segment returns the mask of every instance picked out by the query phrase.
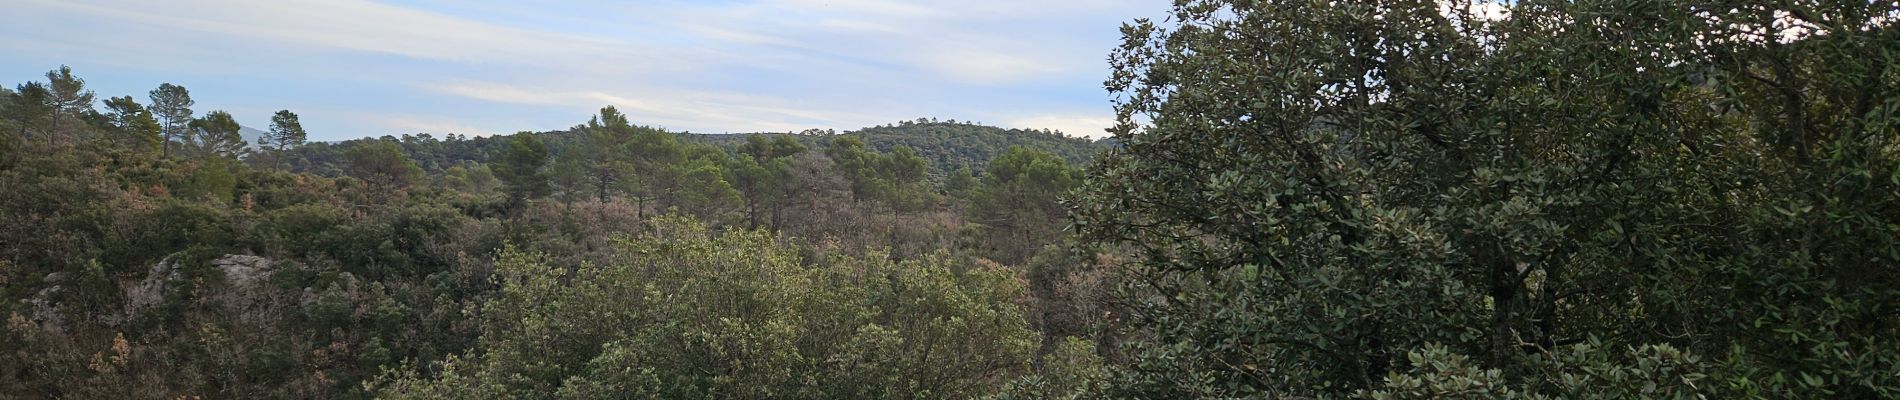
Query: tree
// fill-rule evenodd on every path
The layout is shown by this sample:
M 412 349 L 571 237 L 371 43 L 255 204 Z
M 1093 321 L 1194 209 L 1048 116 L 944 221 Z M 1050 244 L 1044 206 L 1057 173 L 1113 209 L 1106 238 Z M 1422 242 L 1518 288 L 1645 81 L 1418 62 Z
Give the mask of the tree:
M 149 93 L 151 104 L 149 108 L 158 118 L 163 128 L 164 135 L 162 149 L 162 156 L 170 157 L 173 142 L 184 138 L 189 134 L 190 124 L 193 120 L 191 107 L 195 104 L 186 88 L 168 83 L 164 83 Z
M 402 150 L 394 141 L 384 140 L 372 140 L 361 142 L 345 151 L 343 157 L 347 163 L 347 171 L 350 175 L 384 191 L 396 190 L 409 187 L 422 172 L 420 168 L 404 154 Z
M 1900 334 L 1900 277 L 1890 270 L 1900 259 L 1900 153 L 1895 152 L 1900 115 L 1875 109 L 1900 102 L 1894 79 L 1900 5 L 1883 2 L 1645 2 L 1639 9 L 1604 1 L 1440 2 L 1274 2 L 1201 0 L 1178 2 L 1166 22 L 1139 20 L 1124 27 L 1124 45 L 1111 56 L 1120 148 L 1097 162 L 1072 210 L 1086 237 L 1130 249 L 1126 363 L 1115 372 L 1113 398 L 1455 396 L 1505 388 L 1527 397 L 1590 398 L 1626 393 L 1692 393 L 1712 398 L 1876 398 L 1900 395 L 1900 377 L 1874 372 L 1900 363 L 1900 349 L 1879 340 Z
M 550 191 L 550 177 L 544 169 L 549 157 L 546 145 L 531 132 L 519 132 L 510 139 L 508 148 L 493 167 L 494 173 L 504 184 L 504 192 L 508 195 L 510 210 L 518 210 L 527 200 L 548 195 Z
M 748 225 L 750 229 L 758 229 L 762 205 L 771 214 L 770 225 L 775 232 L 779 228 L 783 209 L 797 193 L 793 191 L 787 176 L 790 167 L 789 158 L 804 151 L 805 147 L 789 136 L 781 136 L 767 140 L 763 135 L 749 135 L 747 141 L 738 148 L 741 157 L 731 158 L 725 169 L 729 175 L 727 179 L 740 193 L 745 200 Z
M 651 129 L 640 129 L 633 135 L 627 149 L 628 161 L 626 165 L 633 175 L 619 186 L 636 200 L 636 209 L 639 217 L 644 219 L 646 206 L 650 202 L 659 202 L 663 204 L 674 204 L 675 194 L 682 183 L 684 173 L 691 169 L 685 165 L 691 159 L 689 146 L 682 143 L 672 133 Z
M 454 398 L 468 396 L 499 398 L 975 398 L 996 392 L 1000 382 L 1024 375 L 1034 351 L 1034 334 L 1025 327 L 1017 299 L 1024 287 L 1008 269 L 992 266 L 957 271 L 942 257 L 899 263 L 880 256 L 842 259 L 823 265 L 804 264 L 794 247 L 765 232 L 737 230 L 715 233 L 689 218 L 660 217 L 640 237 L 616 240 L 614 263 L 576 267 L 549 263 L 545 256 L 510 250 L 495 267 L 500 292 L 483 306 L 481 348 L 443 362 L 440 377 L 398 376 L 381 382 L 380 398 Z
M 104 117 L 115 133 L 113 141 L 130 148 L 148 151 L 153 147 L 160 145 L 162 138 L 162 128 L 153 113 L 129 96 L 112 97 L 105 101 L 106 112 Z
M 956 170 L 952 171 L 944 183 L 944 191 L 951 197 L 958 199 L 966 199 L 976 187 L 977 181 L 972 171 L 967 167 L 961 167 Z
M 46 84 L 39 82 L 27 82 L 17 86 L 17 91 L 11 96 L 12 100 L 7 108 L 7 115 L 13 122 L 17 126 L 20 138 L 25 139 L 35 130 L 40 130 L 42 134 L 51 137 L 52 133 L 44 128 L 55 112 L 53 105 L 53 96 Z
M 235 159 L 247 153 L 248 149 L 240 134 L 241 127 L 229 113 L 221 110 L 208 112 L 204 117 L 191 121 L 191 130 L 185 141 L 193 145 L 193 150 L 196 156 Z
M 911 211 L 922 210 L 935 202 L 934 193 L 926 187 L 926 162 L 907 146 L 897 146 L 887 155 L 880 158 L 878 164 L 880 197 L 885 199 L 894 209 L 902 211 Z
M 923 159 L 907 146 L 897 146 L 888 154 L 880 154 L 865 148 L 863 141 L 848 136 L 833 140 L 826 153 L 851 181 L 855 200 L 872 199 L 883 202 L 897 211 L 918 209 L 929 202 L 929 191 L 920 188 L 926 175 L 926 167 Z
M 15 105 L 17 94 L 9 88 L 0 85 L 0 169 L 11 169 L 22 155 L 19 150 L 20 142 L 24 140 L 24 128 L 16 129 L 15 125 L 25 125 L 15 120 L 16 114 Z
M 48 79 L 48 87 L 50 95 L 49 101 L 53 111 L 51 121 L 53 134 L 49 136 L 49 141 L 58 135 L 63 134 L 61 123 L 66 120 L 73 120 L 93 112 L 94 92 L 84 89 L 85 81 L 73 75 L 70 67 L 63 65 L 57 69 L 50 71 L 45 74 Z
M 1078 186 L 1080 172 L 1053 153 L 1013 146 L 988 163 L 988 169 L 971 193 L 968 213 L 971 221 L 982 225 L 985 231 L 980 233 L 992 259 L 1011 265 L 1018 265 L 1026 261 L 1046 244 L 1058 237 L 1067 215 L 1059 198 Z
M 874 192 L 876 155 L 866 150 L 862 141 L 856 138 L 847 136 L 832 140 L 830 146 L 826 148 L 825 152 L 836 166 L 851 181 L 855 201 L 868 197 Z
M 584 126 L 575 127 L 582 137 L 580 143 L 565 153 L 571 159 L 574 166 L 579 169 L 595 193 L 596 200 L 603 202 L 608 200 L 610 189 L 615 188 L 629 169 L 629 145 L 635 134 L 635 129 L 624 115 L 612 106 L 606 106 Z
M 304 144 L 307 139 L 307 133 L 302 126 L 298 115 L 288 110 L 279 110 L 273 115 L 271 125 L 268 131 L 257 139 L 259 149 L 269 154 L 272 163 L 281 165 L 284 152 Z

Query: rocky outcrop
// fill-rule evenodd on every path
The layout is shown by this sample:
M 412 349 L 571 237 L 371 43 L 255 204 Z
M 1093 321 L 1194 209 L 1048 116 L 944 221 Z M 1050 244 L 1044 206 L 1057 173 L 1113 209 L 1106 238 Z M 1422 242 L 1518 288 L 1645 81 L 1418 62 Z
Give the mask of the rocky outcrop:
M 251 318 L 253 314 L 267 314 L 271 296 L 266 284 L 274 271 L 272 259 L 246 255 L 227 255 L 211 262 L 212 266 L 221 270 L 229 286 L 215 292 L 216 300 L 232 311 L 245 312 L 244 318 Z M 114 325 L 134 320 L 150 309 L 163 304 L 169 294 L 183 284 L 183 274 L 176 262 L 165 260 L 151 266 L 145 276 L 135 283 L 123 284 L 123 307 L 120 312 L 96 316 L 92 322 Z M 22 301 L 26 307 L 23 316 L 47 331 L 62 332 L 69 322 L 61 303 L 61 297 L 74 285 L 72 273 L 57 272 L 46 275 L 42 280 L 44 287 Z
M 48 286 L 44 288 L 25 300 L 27 307 L 27 317 L 42 329 L 52 332 L 62 332 L 66 322 L 57 297 L 66 290 L 64 285 L 69 284 L 70 274 L 62 272 L 55 272 L 47 275 L 43 280 Z
M 278 310 L 276 296 L 267 285 L 274 270 L 272 260 L 256 256 L 236 255 L 228 255 L 212 262 L 213 266 L 221 270 L 228 285 L 216 294 L 217 303 L 221 304 L 225 309 L 247 323 L 259 324 L 282 317 Z
M 211 261 L 211 265 L 223 273 L 228 286 L 215 292 L 216 300 L 236 312 L 256 308 L 268 298 L 264 285 L 274 271 L 272 260 L 263 257 L 244 255 L 227 255 Z M 174 261 L 167 260 L 152 266 L 145 278 L 125 290 L 125 309 L 121 320 L 128 321 L 136 318 L 148 309 L 161 304 L 165 301 L 166 295 L 183 284 L 182 273 Z
M 129 320 L 135 317 L 148 308 L 158 305 L 164 301 L 165 293 L 171 286 L 173 281 L 178 280 L 180 275 L 175 262 L 169 260 L 165 260 L 154 265 L 150 268 L 146 277 L 136 284 L 125 289 L 125 300 L 124 319 Z
M 221 270 L 233 289 L 242 292 L 251 292 L 257 290 L 262 284 L 266 283 L 273 272 L 273 261 L 262 257 L 243 255 L 228 255 L 217 260 L 213 261 L 213 265 Z

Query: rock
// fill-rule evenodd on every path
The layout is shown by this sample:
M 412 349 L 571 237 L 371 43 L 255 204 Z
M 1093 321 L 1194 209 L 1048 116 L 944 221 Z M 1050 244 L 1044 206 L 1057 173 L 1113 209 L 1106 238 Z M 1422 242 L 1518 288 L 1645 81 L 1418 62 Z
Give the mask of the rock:
M 180 275 L 175 263 L 169 259 L 156 264 L 148 271 L 148 275 L 136 285 L 126 288 L 125 299 L 125 320 L 132 320 L 145 309 L 159 304 L 164 301 L 165 294 L 172 281 L 178 279 Z
M 213 293 L 224 305 L 236 312 L 256 308 L 269 296 L 263 287 L 273 272 L 273 261 L 267 258 L 245 255 L 227 255 L 214 260 L 210 263 L 222 272 L 229 283 L 229 288 Z M 176 289 L 184 275 L 175 261 L 166 260 L 153 265 L 146 276 L 136 284 L 125 288 L 125 308 L 118 321 L 134 321 L 147 309 L 163 304 L 169 292 Z
M 43 280 L 46 284 L 55 284 L 65 283 L 73 275 L 69 272 L 54 272 L 46 275 Z
M 257 289 L 260 284 L 266 283 L 273 271 L 273 261 L 262 257 L 243 255 L 228 255 L 212 262 L 224 273 L 227 281 L 231 283 L 233 289 L 242 292 L 249 292 Z
M 228 287 L 219 290 L 212 295 L 226 311 L 236 315 L 247 324 L 266 324 L 282 315 L 277 306 L 278 298 L 267 285 L 270 277 L 274 272 L 274 262 L 267 258 L 245 255 L 227 255 L 212 261 L 212 265 L 222 272 Z
M 53 299 L 64 291 L 64 287 L 57 285 L 52 285 L 41 290 L 26 300 L 29 309 L 27 317 L 38 324 L 44 330 L 57 333 L 63 331 L 65 321 L 58 303 Z

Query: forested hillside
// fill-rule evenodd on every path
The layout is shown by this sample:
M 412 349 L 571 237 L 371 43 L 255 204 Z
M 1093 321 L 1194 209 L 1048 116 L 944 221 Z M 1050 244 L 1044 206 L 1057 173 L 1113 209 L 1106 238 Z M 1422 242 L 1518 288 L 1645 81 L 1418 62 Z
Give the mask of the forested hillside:
M 1074 376 L 1101 368 L 1069 296 L 1107 291 L 1105 284 L 1072 284 L 1065 266 L 1025 280 L 1030 258 L 1060 239 L 1062 212 L 1056 196 L 1078 185 L 1079 168 L 1053 153 L 1019 146 L 1000 151 L 983 174 L 928 179 L 928 161 L 904 147 L 883 152 L 847 134 L 817 138 L 818 148 L 790 135 L 747 135 L 717 142 L 635 125 L 611 106 L 569 131 L 485 138 L 408 136 L 313 144 L 293 111 L 277 111 L 268 134 L 246 147 L 229 112 L 192 110 L 195 92 L 166 83 L 143 98 L 112 97 L 99 108 L 84 79 L 63 68 L 0 93 L 0 228 L 0 312 L 9 318 L 0 343 L 0 398 L 234 398 L 489 397 L 648 397 L 967 397 L 1000 393 L 1051 393 L 1081 390 Z
M 610 105 L 565 131 L 478 137 L 413 135 L 312 143 L 295 111 L 275 111 L 268 131 L 247 146 L 231 112 L 195 110 L 194 92 L 169 82 L 138 95 L 97 94 L 65 65 L 0 92 L 0 398 L 386 398 L 415 399 L 780 398 L 1196 399 L 1200 398 L 1543 399 L 1874 399 L 1900 396 L 1900 220 L 1900 3 L 1853 1 L 1727 1 L 1307 2 L 1178 0 L 1165 17 L 1126 23 L 1106 83 L 1118 122 L 1105 140 L 925 119 L 840 133 L 697 135 L 647 127 Z
M 1052 131 L 1009 129 L 965 123 L 920 120 L 843 132 L 813 129 L 794 133 L 704 134 L 670 132 L 640 125 L 634 128 L 674 134 L 679 141 L 708 144 L 728 148 L 738 147 L 756 135 L 772 139 L 786 137 L 808 148 L 827 149 L 838 139 L 848 137 L 880 152 L 892 152 L 901 147 L 924 159 L 930 175 L 940 177 L 960 171 L 967 173 L 980 172 L 991 159 L 1016 146 L 1052 153 L 1075 165 L 1082 165 L 1111 146 L 1108 140 L 1096 141 L 1081 137 L 1071 137 Z M 342 154 L 352 147 L 381 141 L 394 142 L 425 171 L 442 171 L 467 164 L 485 164 L 506 149 L 507 137 L 473 137 L 449 133 L 439 138 L 429 133 L 347 140 L 333 143 L 313 142 L 290 150 L 281 161 L 293 171 L 339 176 L 344 170 Z M 567 130 L 533 133 L 547 144 L 552 154 L 558 156 L 580 142 L 582 127 Z
M 1009 129 L 953 120 L 944 121 L 920 118 L 913 121 L 905 121 L 839 133 L 834 130 L 821 130 L 813 129 L 782 135 L 790 135 L 809 146 L 826 148 L 830 137 L 842 135 L 852 137 L 879 151 L 893 151 L 899 147 L 907 147 L 928 161 L 933 171 L 950 172 L 960 169 L 981 170 L 989 160 L 1010 148 L 1020 146 L 1054 153 L 1072 164 L 1082 165 L 1111 146 L 1112 140 L 1092 140 L 1069 133 L 1046 130 Z M 695 134 L 696 139 L 722 143 L 734 143 L 743 139 L 745 135 Z

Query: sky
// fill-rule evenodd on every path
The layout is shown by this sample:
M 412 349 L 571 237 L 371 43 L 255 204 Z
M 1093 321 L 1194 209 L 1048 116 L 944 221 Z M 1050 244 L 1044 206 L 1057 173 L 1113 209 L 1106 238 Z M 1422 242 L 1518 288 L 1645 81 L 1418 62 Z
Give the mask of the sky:
M 584 122 L 602 106 L 613 105 L 640 124 L 701 133 L 798 131 L 810 128 L 848 130 L 928 116 L 1014 128 L 1053 129 L 1077 136 L 1101 137 L 1114 118 L 1103 82 L 1108 76 L 1107 54 L 1120 42 L 1120 24 L 1141 17 L 1160 19 L 1170 2 L 1159 0 L 667 0 L 638 1 L 358 0 L 0 0 L 9 15 L 0 35 L 0 85 L 42 79 L 45 71 L 67 64 L 101 97 L 131 95 L 145 103 L 146 93 L 165 81 L 190 88 L 198 113 L 226 109 L 248 127 L 265 129 L 274 110 L 298 112 L 313 141 L 418 133 L 480 135 L 564 129 Z

